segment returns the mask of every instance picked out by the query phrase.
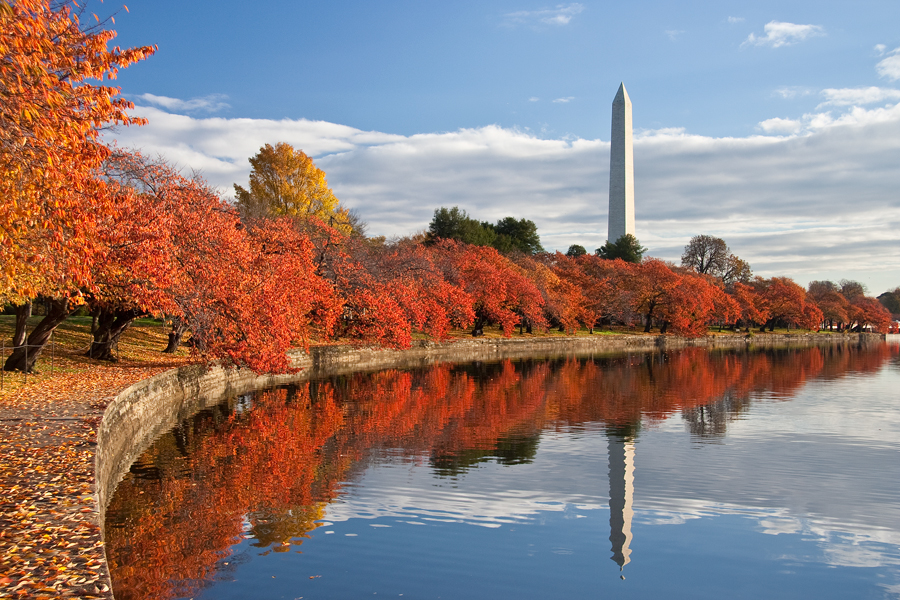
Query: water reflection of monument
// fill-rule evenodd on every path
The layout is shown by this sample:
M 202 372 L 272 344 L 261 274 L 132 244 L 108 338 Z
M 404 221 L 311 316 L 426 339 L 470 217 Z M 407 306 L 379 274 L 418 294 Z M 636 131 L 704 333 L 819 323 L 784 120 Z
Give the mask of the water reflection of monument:
M 635 439 L 639 425 L 612 427 L 607 429 L 608 444 L 610 525 L 611 559 L 619 565 L 621 571 L 630 562 L 632 534 L 634 479 L 634 467 Z

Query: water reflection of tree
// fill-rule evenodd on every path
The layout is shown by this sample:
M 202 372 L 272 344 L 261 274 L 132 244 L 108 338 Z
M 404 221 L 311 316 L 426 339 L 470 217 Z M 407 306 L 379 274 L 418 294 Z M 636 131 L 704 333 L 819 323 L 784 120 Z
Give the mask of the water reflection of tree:
M 252 411 L 229 402 L 193 417 L 159 440 L 122 481 L 110 507 L 106 533 L 107 551 L 117 599 L 190 596 L 216 573 L 217 564 L 229 559 L 231 547 L 245 535 L 266 551 L 287 551 L 308 537 L 345 481 L 350 481 L 387 450 L 394 460 L 428 461 L 440 476 L 459 476 L 485 460 L 514 465 L 534 459 L 541 431 L 571 429 L 587 423 L 604 423 L 610 438 L 631 444 L 642 424 L 662 420 L 679 411 L 698 437 L 719 436 L 758 394 L 786 400 L 809 379 L 875 371 L 898 351 L 882 344 L 868 349 L 851 347 L 713 354 L 697 349 L 651 355 L 639 354 L 597 359 L 485 363 L 461 366 L 442 365 L 423 371 L 392 371 L 343 377 L 258 393 L 252 400 Z
M 704 441 L 717 441 L 724 437 L 729 423 L 736 419 L 749 408 L 748 396 L 736 397 L 729 393 L 719 401 L 682 410 L 682 418 L 687 422 L 689 430 L 694 437 Z
M 729 354 L 722 357 L 721 365 L 732 373 L 744 373 L 743 380 L 734 384 L 717 400 L 682 409 L 682 416 L 690 432 L 698 441 L 715 442 L 724 438 L 729 424 L 747 412 L 753 399 L 762 396 L 769 398 L 787 400 L 810 378 L 833 379 L 856 373 L 870 373 L 882 367 L 887 356 L 896 355 L 896 349 L 892 352 L 887 346 L 878 345 L 879 352 L 857 345 L 836 345 L 815 349 L 770 349 L 753 353 Z
M 443 477 L 455 477 L 480 463 L 493 462 L 505 465 L 527 464 L 532 462 L 536 455 L 540 437 L 539 432 L 528 435 L 513 435 L 498 439 L 493 447 L 488 449 L 466 449 L 453 451 L 445 454 L 432 454 L 430 461 L 436 475 Z

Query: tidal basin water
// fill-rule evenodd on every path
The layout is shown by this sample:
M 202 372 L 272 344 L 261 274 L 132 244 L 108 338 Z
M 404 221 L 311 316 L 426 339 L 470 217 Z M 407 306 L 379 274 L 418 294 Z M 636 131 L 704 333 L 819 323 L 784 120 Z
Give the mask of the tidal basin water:
M 311 382 L 231 399 L 186 421 L 160 439 L 134 465 L 119 486 L 106 514 L 107 551 L 116 598 L 274 599 L 415 598 L 473 599 L 589 598 L 900 598 L 900 362 L 896 343 L 722 353 L 691 349 L 666 353 L 436 366 L 425 370 L 394 370 Z

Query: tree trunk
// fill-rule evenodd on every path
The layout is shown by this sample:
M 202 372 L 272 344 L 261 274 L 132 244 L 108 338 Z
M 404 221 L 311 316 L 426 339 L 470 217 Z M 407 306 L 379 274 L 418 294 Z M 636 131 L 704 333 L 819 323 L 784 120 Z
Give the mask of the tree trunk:
M 3 371 L 11 371 L 34 372 L 34 365 L 57 326 L 61 324 L 73 311 L 67 298 L 65 299 L 49 299 L 46 304 L 47 309 L 46 314 L 26 338 L 25 343 L 15 348 L 3 367 Z
M 90 332 L 92 336 L 96 333 L 98 326 L 98 320 L 100 313 L 100 309 L 95 307 L 92 311 L 91 314 L 92 319 Z
M 646 317 L 646 322 L 644 330 L 644 333 L 650 333 L 652 325 L 652 320 L 651 313 L 648 313 Z
M 98 318 L 98 324 L 92 340 L 91 345 L 85 355 L 94 359 L 112 362 L 117 360 L 112 351 L 121 335 L 135 319 L 146 313 L 135 309 L 123 310 L 113 310 L 101 309 Z
M 175 353 L 180 346 L 182 338 L 187 329 L 187 325 L 181 318 L 172 318 L 172 328 L 168 335 L 168 342 L 167 347 L 162 351 L 165 353 Z
M 25 342 L 27 331 L 27 319 L 31 317 L 32 313 L 32 303 L 30 300 L 23 304 L 15 307 L 16 314 L 15 327 L 12 344 L 15 347 L 21 346 Z
M 471 334 L 474 337 L 484 336 L 483 328 L 486 323 L 486 319 L 480 315 L 476 315 Z
M 664 320 L 662 323 L 660 330 L 660 334 L 663 335 L 666 333 L 668 325 L 668 321 Z

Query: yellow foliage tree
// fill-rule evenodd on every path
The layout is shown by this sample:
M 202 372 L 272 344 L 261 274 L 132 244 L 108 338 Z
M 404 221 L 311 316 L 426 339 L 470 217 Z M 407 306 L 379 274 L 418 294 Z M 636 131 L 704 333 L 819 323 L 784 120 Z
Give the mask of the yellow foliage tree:
M 303 219 L 313 216 L 346 233 L 352 232 L 352 220 L 348 210 L 340 206 L 339 200 L 328 186 L 325 173 L 315 165 L 312 159 L 303 152 L 286 143 L 279 143 L 274 146 L 266 143 L 254 157 L 248 159 L 252 166 L 248 190 L 238 185 L 234 185 L 238 205 L 243 213 L 252 217 L 288 216 Z

